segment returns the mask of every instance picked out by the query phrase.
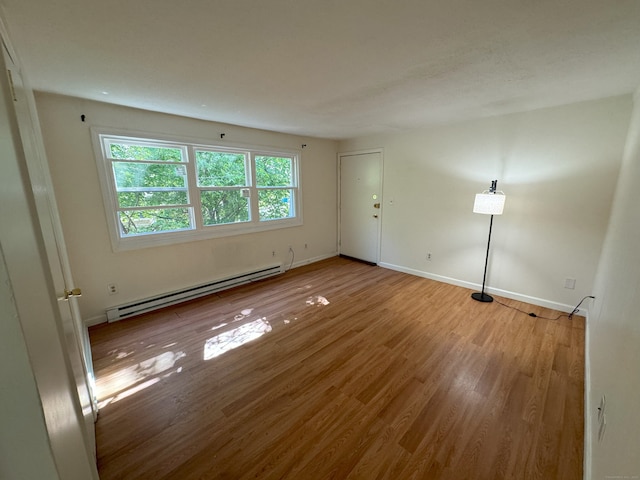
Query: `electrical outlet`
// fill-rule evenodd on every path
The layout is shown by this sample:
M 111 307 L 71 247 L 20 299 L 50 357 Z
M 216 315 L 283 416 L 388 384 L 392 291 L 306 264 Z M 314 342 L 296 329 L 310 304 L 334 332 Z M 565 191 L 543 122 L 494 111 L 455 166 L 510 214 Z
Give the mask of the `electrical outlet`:
M 430 252 L 428 252 L 426 256 L 426 260 L 431 261 L 432 257 L 432 253 Z
M 304 249 L 308 249 L 308 245 L 306 242 L 304 245 Z
M 109 294 L 110 295 L 114 295 L 118 293 L 118 289 L 116 284 L 114 283 L 109 283 L 107 286 L 107 287 Z
M 272 252 L 272 257 L 275 257 L 276 256 L 276 252 L 274 249 Z

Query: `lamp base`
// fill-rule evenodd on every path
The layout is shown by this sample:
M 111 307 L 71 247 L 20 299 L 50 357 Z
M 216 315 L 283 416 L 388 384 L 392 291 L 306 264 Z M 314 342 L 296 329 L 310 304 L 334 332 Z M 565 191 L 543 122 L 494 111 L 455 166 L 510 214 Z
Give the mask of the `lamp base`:
M 487 303 L 489 302 L 493 302 L 493 297 L 485 293 L 480 292 L 476 292 L 471 295 L 471 296 L 474 300 Z

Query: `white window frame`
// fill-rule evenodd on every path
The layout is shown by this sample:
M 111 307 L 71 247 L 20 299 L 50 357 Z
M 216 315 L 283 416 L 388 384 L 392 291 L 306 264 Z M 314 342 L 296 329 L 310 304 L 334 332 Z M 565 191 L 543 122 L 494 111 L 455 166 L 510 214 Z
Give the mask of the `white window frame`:
M 111 244 L 114 252 L 158 246 L 286 228 L 302 225 L 301 154 L 300 150 L 284 148 L 271 148 L 260 146 L 224 143 L 195 139 L 169 137 L 165 135 L 100 128 L 92 128 L 92 138 L 105 211 Z M 186 161 L 182 163 L 187 170 L 188 194 L 188 203 L 186 207 L 190 209 L 192 229 L 142 234 L 122 237 L 118 217 L 119 207 L 115 181 L 110 156 L 105 146 L 108 140 L 134 144 L 138 142 L 155 146 L 185 149 Z M 204 226 L 201 212 L 200 193 L 203 187 L 198 187 L 195 157 L 195 151 L 200 149 L 220 152 L 241 153 L 246 155 L 247 180 L 249 185 L 243 188 L 248 190 L 249 197 L 250 219 L 246 222 Z M 282 219 L 260 220 L 258 209 L 258 188 L 256 184 L 255 156 L 287 157 L 292 159 L 292 175 L 293 185 L 285 188 L 293 190 L 293 197 L 291 205 L 293 216 Z

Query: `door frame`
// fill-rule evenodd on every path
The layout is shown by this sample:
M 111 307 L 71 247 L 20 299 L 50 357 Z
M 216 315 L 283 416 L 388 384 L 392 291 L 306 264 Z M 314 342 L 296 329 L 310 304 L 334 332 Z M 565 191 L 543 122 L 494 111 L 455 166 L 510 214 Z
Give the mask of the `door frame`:
M 337 189 L 337 222 L 338 220 L 337 231 L 338 235 L 337 242 L 337 250 L 340 255 L 341 251 L 341 238 L 342 234 L 341 230 L 342 222 L 341 185 L 342 179 L 341 177 L 343 157 L 371 154 L 380 154 L 379 169 L 379 185 L 380 205 L 381 205 L 377 227 L 376 244 L 377 242 L 376 253 L 376 258 L 375 263 L 379 264 L 381 260 L 382 234 L 382 224 L 384 205 L 383 201 L 384 171 L 384 148 L 374 148 L 372 149 L 366 149 L 342 152 L 338 152 L 337 157 L 337 178 L 338 182 Z

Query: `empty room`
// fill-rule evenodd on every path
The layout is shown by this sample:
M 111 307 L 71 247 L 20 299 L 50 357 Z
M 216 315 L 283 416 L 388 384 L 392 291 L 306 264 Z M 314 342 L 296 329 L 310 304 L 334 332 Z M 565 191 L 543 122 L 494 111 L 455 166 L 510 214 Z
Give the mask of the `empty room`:
M 3 53 L 0 189 L 0 356 L 2 365 L 0 478 L 33 480 L 146 479 L 581 479 L 640 478 L 640 319 L 640 217 L 638 213 L 640 169 L 640 3 L 631 0 L 538 2 L 494 1 L 248 1 L 138 2 L 0 0 Z

